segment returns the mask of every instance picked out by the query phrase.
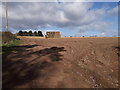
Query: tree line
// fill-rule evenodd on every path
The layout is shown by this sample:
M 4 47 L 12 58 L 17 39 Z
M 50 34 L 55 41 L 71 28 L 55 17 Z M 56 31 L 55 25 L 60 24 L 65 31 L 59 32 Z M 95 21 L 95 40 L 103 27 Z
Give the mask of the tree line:
M 35 31 L 34 32 L 30 31 L 26 32 L 28 31 L 19 31 L 18 34 L 20 36 L 38 36 L 43 37 L 43 35 L 41 31 L 37 31 L 39 32 Z

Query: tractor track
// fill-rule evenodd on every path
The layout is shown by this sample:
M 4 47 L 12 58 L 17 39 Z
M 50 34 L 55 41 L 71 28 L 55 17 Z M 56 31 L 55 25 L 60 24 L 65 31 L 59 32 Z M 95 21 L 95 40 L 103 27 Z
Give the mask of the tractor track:
M 118 86 L 118 66 L 117 68 L 118 62 L 118 49 L 115 48 L 118 47 L 118 43 L 117 38 L 83 38 L 51 39 L 43 39 L 25 38 L 21 38 L 21 39 L 24 43 L 24 45 L 20 45 L 20 46 L 16 48 L 16 50 L 5 56 L 3 56 L 3 88 L 117 88 Z

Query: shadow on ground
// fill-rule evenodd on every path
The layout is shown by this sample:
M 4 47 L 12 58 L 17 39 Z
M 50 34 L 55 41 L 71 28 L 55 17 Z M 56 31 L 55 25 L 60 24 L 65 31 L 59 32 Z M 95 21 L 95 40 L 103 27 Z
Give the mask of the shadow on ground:
M 36 46 L 39 46 L 37 45 L 29 45 L 17 46 L 9 46 L 5 45 L 7 46 L 1 46 L 0 48 L 2 48 L 2 50 L 3 54 L 7 54 L 12 51 L 14 50 L 14 52 L 17 48 L 17 50 L 22 48 L 22 50 L 28 48 L 32 48 Z
M 13 53 L 5 54 L 3 56 L 3 67 L 2 65 L 3 71 L 3 88 L 13 88 L 18 86 L 27 84 L 31 82 L 33 80 L 37 80 L 35 79 L 40 78 L 42 79 L 45 75 L 41 72 L 45 69 L 48 70 L 46 69 L 53 67 L 51 68 L 55 69 L 54 64 L 56 63 L 53 63 L 61 60 L 62 60 L 62 56 L 59 52 L 67 51 L 63 49 L 65 48 L 63 47 L 55 47 L 47 48 L 37 51 L 32 51 L 31 47 L 32 48 L 39 46 L 37 45 L 26 45 L 24 46 L 19 46 L 11 47 L 15 53 L 11 52 Z M 47 57 L 50 59 L 49 63 L 47 59 L 40 59 L 45 56 L 49 56 Z M 30 60 L 27 59 L 33 56 L 33 55 L 37 57 L 33 57 L 35 58 Z M 49 72 L 53 72 L 50 70 L 46 71 Z M 7 57 L 10 56 L 10 58 Z M 7 48 L 6 49 L 7 51 Z
M 117 52 L 118 56 L 120 56 L 120 47 L 118 46 L 119 47 L 114 47 L 118 50 L 118 54 Z

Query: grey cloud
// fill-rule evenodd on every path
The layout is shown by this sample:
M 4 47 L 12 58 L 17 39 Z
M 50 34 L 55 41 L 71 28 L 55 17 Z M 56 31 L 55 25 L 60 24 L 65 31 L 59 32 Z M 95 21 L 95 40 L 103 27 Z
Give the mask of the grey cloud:
M 101 17 L 102 19 L 106 12 L 106 10 L 102 8 L 103 9 L 95 9 L 88 10 L 92 7 L 93 3 L 60 3 L 62 4 L 54 3 L 38 3 L 34 2 L 30 3 L 30 2 L 23 3 L 19 2 L 20 3 L 10 2 L 12 3 L 8 3 L 8 7 L 9 21 L 9 29 L 15 31 L 15 30 L 30 29 L 45 28 L 49 26 L 53 26 L 63 28 L 74 28 L 77 30 L 83 31 L 87 30 L 91 27 L 96 30 L 100 30 L 104 28 L 99 28 L 101 27 L 108 28 L 107 25 L 102 25 L 103 21 L 100 21 Z M 4 30 L 5 28 L 5 26 L 4 21 L 2 26 L 3 28 Z M 5 20 L 5 15 L 3 15 L 3 21 Z M 99 26 L 99 27 L 94 23 L 97 23 L 101 26 Z M 102 23 L 101 24 L 101 25 L 99 24 L 98 22 Z
M 108 12 L 107 13 L 112 16 L 117 16 L 118 14 L 118 6 L 117 6 L 112 9 L 108 10 Z

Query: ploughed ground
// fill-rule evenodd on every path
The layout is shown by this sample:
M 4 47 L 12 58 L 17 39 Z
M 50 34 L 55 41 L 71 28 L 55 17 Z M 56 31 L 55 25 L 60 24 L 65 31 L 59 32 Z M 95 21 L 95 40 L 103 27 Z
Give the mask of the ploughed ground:
M 4 55 L 3 56 L 3 88 L 117 88 L 118 86 L 118 59 L 120 47 L 118 45 L 118 38 L 67 38 L 55 39 L 33 38 L 26 38 L 24 37 L 20 39 L 24 42 L 24 44 L 14 47 L 14 50 L 9 53 L 10 54 Z

